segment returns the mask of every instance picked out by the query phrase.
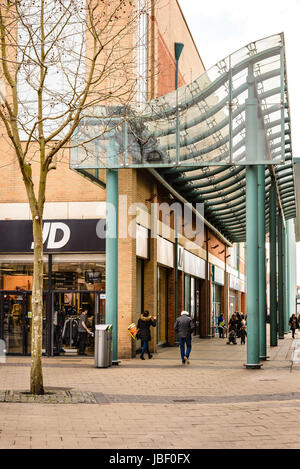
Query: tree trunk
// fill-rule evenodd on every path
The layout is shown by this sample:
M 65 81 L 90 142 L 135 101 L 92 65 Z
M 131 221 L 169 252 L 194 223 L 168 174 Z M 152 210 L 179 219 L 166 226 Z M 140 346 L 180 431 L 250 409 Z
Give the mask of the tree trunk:
M 33 217 L 33 229 L 34 251 L 34 268 L 32 294 L 32 324 L 31 347 L 31 363 L 30 390 L 32 394 L 44 394 L 42 368 L 42 347 L 43 325 L 43 247 L 42 224 L 42 217 Z

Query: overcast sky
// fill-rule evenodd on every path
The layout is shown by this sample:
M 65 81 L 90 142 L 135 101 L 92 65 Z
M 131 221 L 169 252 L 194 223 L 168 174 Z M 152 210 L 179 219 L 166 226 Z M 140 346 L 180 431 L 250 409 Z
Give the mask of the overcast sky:
M 294 157 L 300 157 L 300 0 L 252 0 L 248 2 L 237 0 L 212 0 L 205 2 L 198 0 L 179 0 L 180 4 L 205 66 L 207 69 L 226 56 L 253 41 L 275 34 L 284 32 L 285 36 L 288 80 L 291 116 L 293 153 Z M 297 264 L 300 265 L 300 243 L 297 243 Z M 300 286 L 300 268 L 298 268 L 298 277 L 297 282 Z

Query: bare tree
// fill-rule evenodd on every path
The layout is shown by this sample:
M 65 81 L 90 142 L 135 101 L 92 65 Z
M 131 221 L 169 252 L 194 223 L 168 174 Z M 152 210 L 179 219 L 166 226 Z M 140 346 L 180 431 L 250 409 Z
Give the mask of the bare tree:
M 86 122 L 103 114 L 103 109 L 115 109 L 131 101 L 137 92 L 136 62 L 137 28 L 138 16 L 146 13 L 138 9 L 134 1 L 126 0 L 2 0 L 0 4 L 1 64 L 0 108 L 1 130 L 10 144 L 21 171 L 30 207 L 33 225 L 34 259 L 32 298 L 32 330 L 30 391 L 35 394 L 43 394 L 42 357 L 43 259 L 43 241 L 42 230 L 46 185 L 49 172 L 56 169 L 56 161 L 61 152 L 79 146 L 88 152 L 92 141 L 99 138 L 99 133 L 111 132 L 111 124 L 94 129 L 93 133 L 81 131 L 80 138 L 74 136 L 76 129 L 83 128 Z M 38 176 L 33 175 L 32 162 L 38 162 Z

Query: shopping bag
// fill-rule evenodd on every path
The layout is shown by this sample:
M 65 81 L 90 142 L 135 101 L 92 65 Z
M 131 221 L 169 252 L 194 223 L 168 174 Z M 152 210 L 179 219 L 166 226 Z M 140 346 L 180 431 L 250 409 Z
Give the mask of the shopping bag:
M 138 331 L 137 327 L 135 323 L 133 323 L 128 326 L 128 331 L 132 338 L 136 340 L 137 338 Z

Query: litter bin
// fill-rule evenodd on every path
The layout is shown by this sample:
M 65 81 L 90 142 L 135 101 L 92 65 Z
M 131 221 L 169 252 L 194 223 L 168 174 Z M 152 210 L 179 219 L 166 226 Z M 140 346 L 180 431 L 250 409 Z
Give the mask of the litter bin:
M 101 324 L 95 326 L 95 367 L 100 368 L 104 368 L 112 366 L 112 324 Z

